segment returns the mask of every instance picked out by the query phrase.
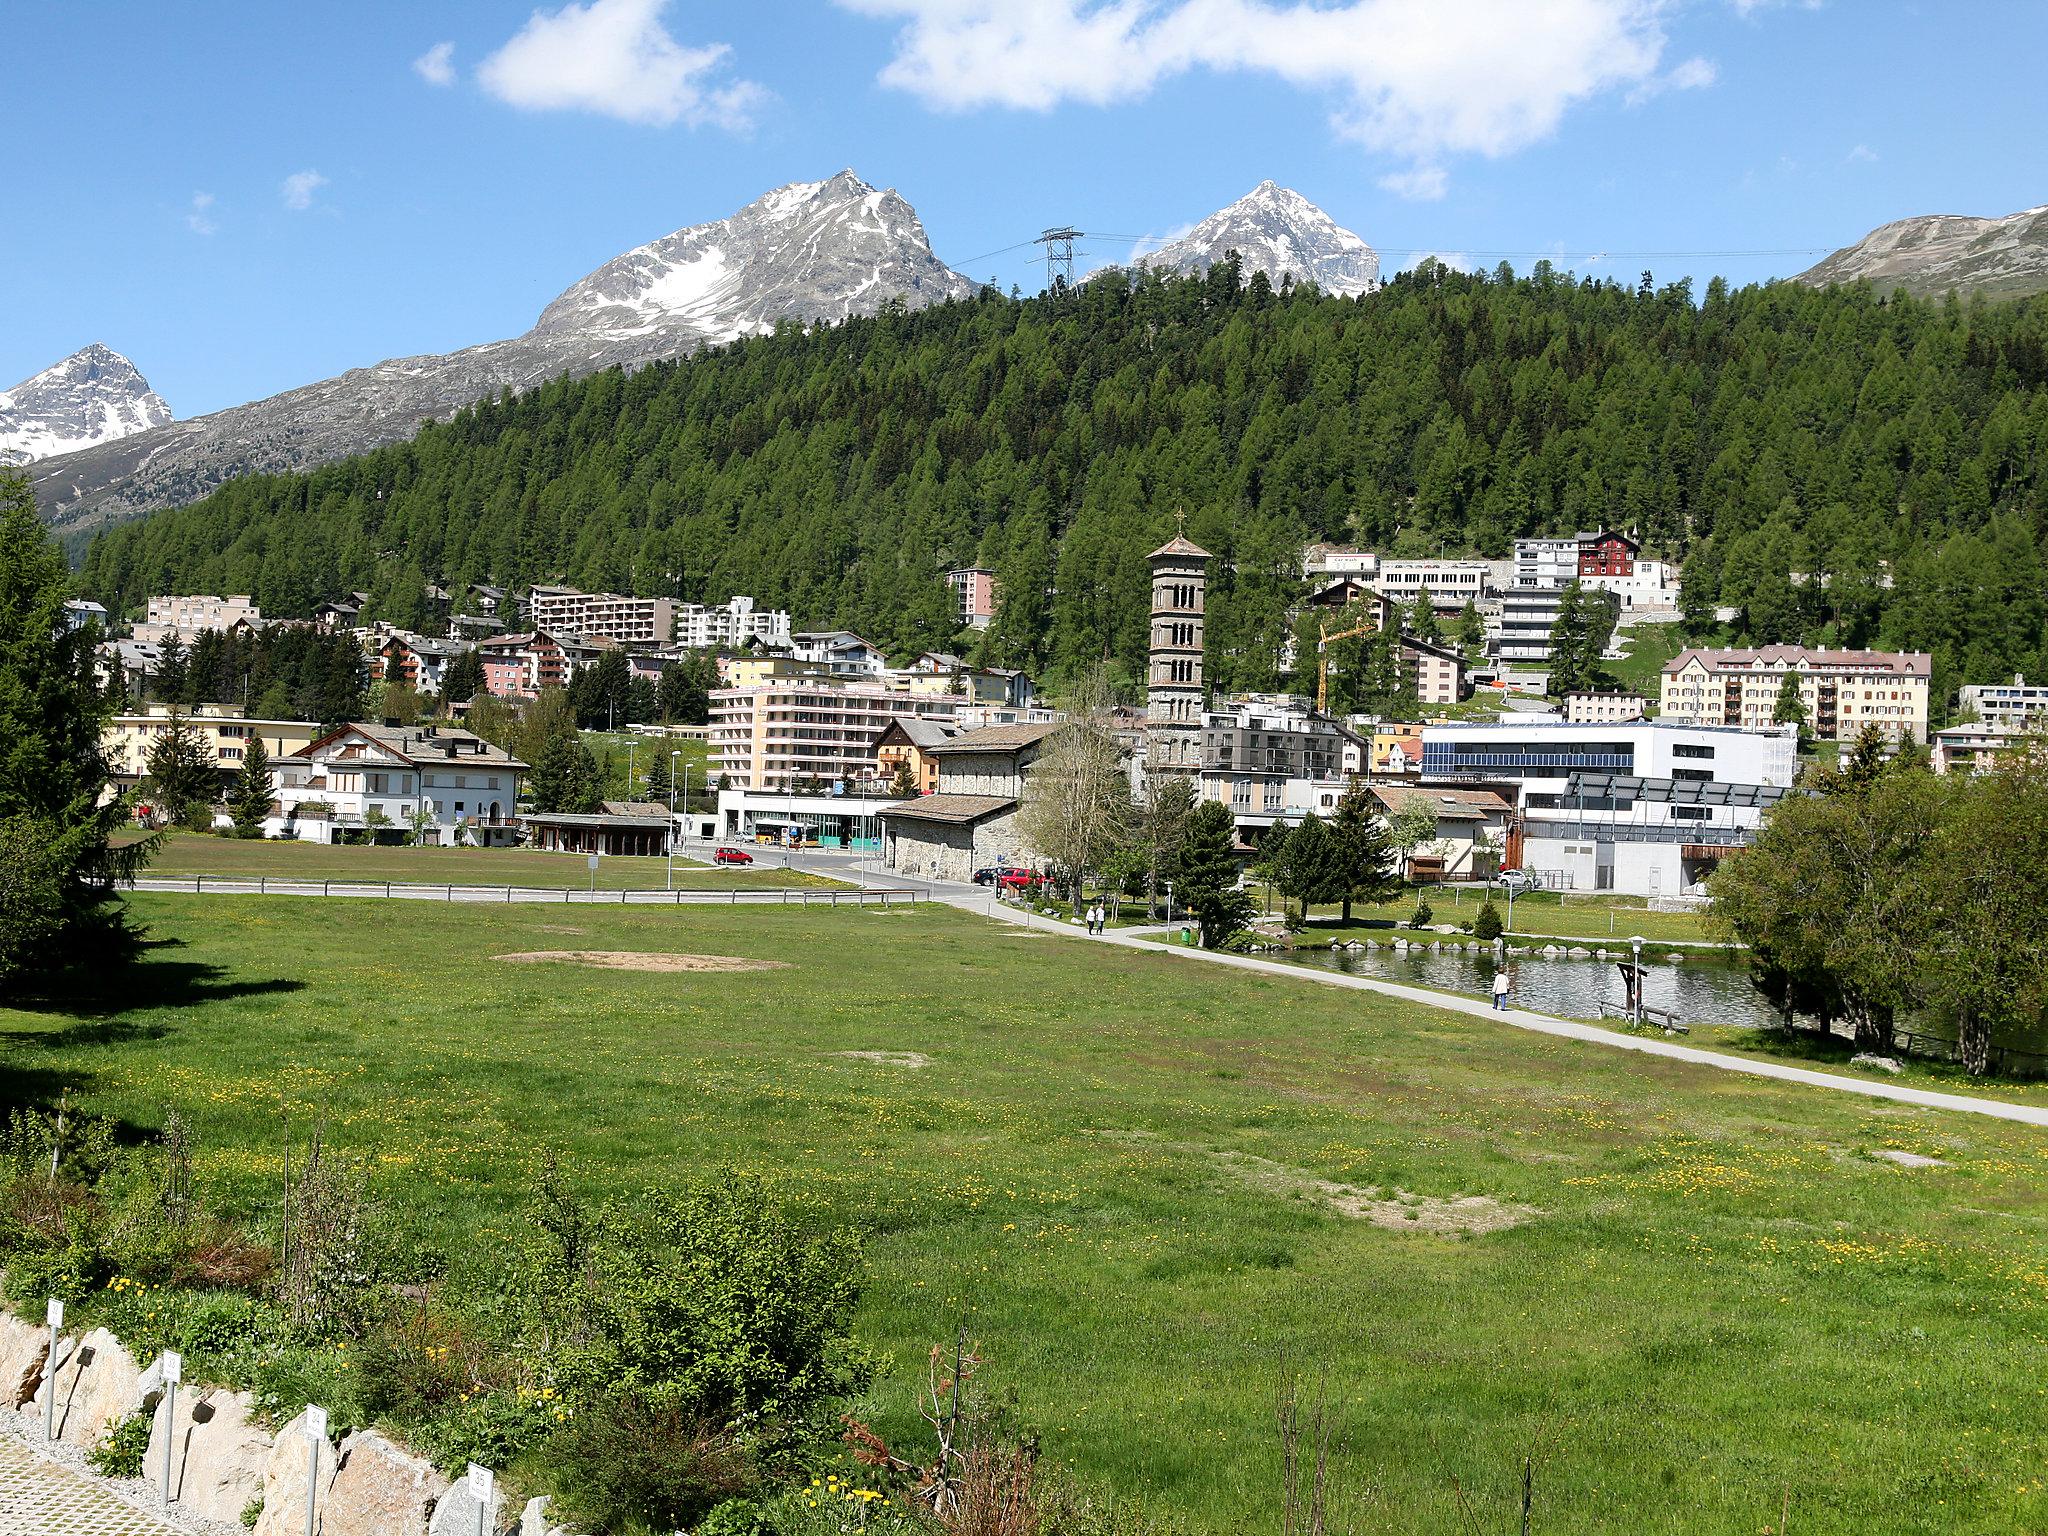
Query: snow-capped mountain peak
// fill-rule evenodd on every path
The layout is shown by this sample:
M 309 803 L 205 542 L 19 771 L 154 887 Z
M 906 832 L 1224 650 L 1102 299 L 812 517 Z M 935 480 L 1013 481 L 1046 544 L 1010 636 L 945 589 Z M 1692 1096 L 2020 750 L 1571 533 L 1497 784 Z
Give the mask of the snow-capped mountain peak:
M 686 329 L 713 343 L 771 329 L 778 319 L 835 320 L 870 310 L 897 293 L 915 304 L 971 295 L 974 285 L 936 260 L 915 210 L 892 190 L 877 190 L 848 169 L 824 181 L 793 183 L 773 190 L 726 218 L 680 230 L 628 252 L 583 278 L 546 307 L 535 327 L 536 335 L 566 328 L 610 340 Z
M 129 360 L 96 341 L 0 394 L 0 465 L 18 465 L 118 438 L 172 421 L 172 412 Z
M 1186 234 L 1135 260 L 1134 265 L 1184 273 L 1199 272 L 1234 250 L 1239 253 L 1245 277 L 1262 270 L 1276 286 L 1284 276 L 1315 283 L 1326 292 L 1349 297 L 1371 292 L 1379 287 L 1379 259 L 1365 240 L 1340 226 L 1306 197 L 1269 179 L 1238 200 L 1201 221 Z

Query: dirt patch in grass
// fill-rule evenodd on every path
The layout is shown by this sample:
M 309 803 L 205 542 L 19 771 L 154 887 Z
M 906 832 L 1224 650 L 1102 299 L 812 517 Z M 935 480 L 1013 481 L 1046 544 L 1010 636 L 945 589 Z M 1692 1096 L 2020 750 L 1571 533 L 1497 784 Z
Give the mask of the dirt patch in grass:
M 507 953 L 493 957 L 501 961 L 519 963 L 565 963 L 600 968 L 665 973 L 700 972 L 738 972 L 788 968 L 785 962 L 723 956 L 665 953 L 576 950 Z
M 852 1050 L 832 1053 L 839 1058 L 860 1061 L 878 1065 L 901 1067 L 911 1069 L 921 1069 L 930 1065 L 932 1058 L 922 1053 L 909 1051 L 863 1050 Z
M 1248 1154 L 1222 1152 L 1210 1154 L 1219 1165 L 1258 1188 L 1285 1195 L 1318 1201 L 1335 1213 L 1392 1230 L 1409 1230 L 1449 1236 L 1482 1235 L 1517 1226 L 1542 1214 L 1537 1208 L 1476 1195 L 1426 1196 L 1399 1189 L 1385 1191 L 1373 1186 L 1359 1187 L 1324 1179 L 1311 1173 Z
M 566 925 L 550 924 L 537 924 L 534 931 L 563 934 L 582 935 L 588 932 L 587 928 Z

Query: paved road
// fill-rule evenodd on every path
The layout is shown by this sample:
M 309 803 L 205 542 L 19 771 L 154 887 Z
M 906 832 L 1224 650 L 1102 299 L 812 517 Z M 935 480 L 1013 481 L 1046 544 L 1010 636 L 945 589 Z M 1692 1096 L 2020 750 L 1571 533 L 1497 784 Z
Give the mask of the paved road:
M 12 1436 L 0 1434 L 0 1536 L 182 1536 L 174 1527 L 122 1502 L 72 1470 L 40 1457 Z

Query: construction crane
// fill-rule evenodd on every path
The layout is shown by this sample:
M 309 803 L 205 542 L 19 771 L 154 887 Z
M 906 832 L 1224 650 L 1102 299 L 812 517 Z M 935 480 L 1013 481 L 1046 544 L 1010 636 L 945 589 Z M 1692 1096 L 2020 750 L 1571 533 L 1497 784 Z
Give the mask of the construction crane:
M 1333 641 L 1362 637 L 1377 632 L 1381 626 L 1377 621 L 1363 623 L 1335 632 L 1328 630 L 1327 621 L 1321 621 L 1319 625 L 1317 710 L 1318 714 L 1327 714 L 1327 645 Z

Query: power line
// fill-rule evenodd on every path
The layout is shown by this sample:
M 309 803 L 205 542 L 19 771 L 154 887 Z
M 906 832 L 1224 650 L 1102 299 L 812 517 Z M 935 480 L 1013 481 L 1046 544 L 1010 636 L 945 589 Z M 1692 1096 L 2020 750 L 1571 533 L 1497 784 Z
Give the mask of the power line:
M 1431 246 L 1409 247 L 1373 246 L 1376 254 L 1392 256 L 1440 255 L 1453 252 L 1466 257 L 1532 256 L 1547 259 L 1719 259 L 1825 255 L 1834 252 L 1836 246 L 1681 250 L 1578 249 L 1565 251 L 1546 247 L 1478 248 L 1450 242 Z M 1170 243 L 1164 236 L 1073 230 L 1071 236 L 1162 245 Z M 1046 243 L 1043 235 L 970 258 L 960 264 L 964 268 L 986 259 Z

